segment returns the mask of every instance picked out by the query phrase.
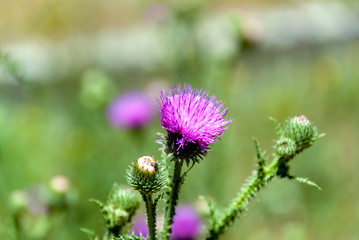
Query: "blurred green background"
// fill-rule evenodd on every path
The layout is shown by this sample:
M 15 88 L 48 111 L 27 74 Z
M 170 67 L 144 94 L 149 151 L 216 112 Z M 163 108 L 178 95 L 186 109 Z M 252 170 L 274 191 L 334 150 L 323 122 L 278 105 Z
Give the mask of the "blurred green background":
M 47 229 L 45 239 L 87 239 L 79 228 L 86 227 L 102 232 L 104 228 L 103 220 L 95 205 L 89 202 L 89 198 L 105 199 L 114 181 L 125 185 L 127 165 L 142 155 L 149 153 L 159 158 L 156 132 L 162 132 L 158 117 L 140 130 L 115 128 L 109 124 L 106 115 L 107 105 L 114 96 L 135 89 L 150 92 L 154 99 L 161 89 L 177 83 L 190 83 L 194 87 L 207 89 L 225 102 L 233 122 L 228 130 L 205 159 L 190 171 L 179 201 L 200 205 L 197 195 L 211 196 L 219 206 L 226 207 L 247 178 L 255 168 L 253 136 L 257 137 L 270 158 L 275 137 L 274 127 L 268 116 L 283 120 L 288 117 L 303 114 L 309 117 L 319 130 L 327 135 L 293 161 L 292 170 L 294 174 L 311 179 L 322 187 L 321 191 L 293 182 L 277 179 L 258 195 L 259 201 L 252 201 L 246 216 L 238 220 L 223 239 L 359 239 L 359 194 L 358 190 L 359 122 L 359 41 L 357 36 L 352 36 L 353 31 L 344 32 L 336 39 L 324 36 L 321 41 L 314 41 L 312 36 L 306 37 L 301 34 L 302 29 L 287 25 L 283 32 L 302 37 L 288 47 L 285 37 L 277 44 L 268 45 L 267 36 L 278 36 L 276 32 L 265 31 L 266 24 L 245 25 L 249 13 L 256 17 L 267 11 L 280 16 L 284 6 L 291 8 L 295 17 L 296 1 L 172 1 L 152 2 L 148 1 L 38 0 L 0 0 L 0 47 L 1 53 L 0 69 L 0 239 L 15 239 L 16 223 L 11 214 L 15 208 L 10 200 L 15 190 L 46 186 L 55 175 L 65 175 L 71 183 L 71 196 L 67 207 L 52 219 L 50 228 L 45 223 L 35 224 L 38 229 Z M 21 56 L 29 53 L 16 47 L 35 43 L 71 41 L 72 37 L 83 34 L 87 38 L 99 32 L 121 31 L 122 36 L 133 35 L 132 26 L 137 28 L 138 36 L 150 29 L 160 36 L 161 61 L 152 62 L 151 57 L 145 67 L 139 63 L 146 57 L 143 53 L 154 49 L 145 49 L 139 54 L 135 43 L 123 53 L 120 48 L 108 49 L 113 55 L 123 56 L 121 63 L 109 58 L 110 65 L 93 59 L 86 63 L 67 62 L 66 73 L 60 71 L 62 62 L 49 70 L 41 81 L 24 71 Z M 215 19 L 219 15 L 229 16 L 228 24 L 231 34 L 222 36 L 217 39 L 201 38 L 201 23 Z M 218 54 L 209 54 L 214 46 L 221 45 L 226 37 L 231 38 L 231 45 Z M 358 8 L 348 0 L 334 4 L 339 8 L 358 13 Z M 46 68 L 38 60 L 39 56 L 34 51 L 28 68 Z M 325 23 L 326 4 L 324 0 L 316 16 Z M 31 216 L 30 222 L 51 221 L 37 216 Z M 125 67 L 128 55 L 131 61 L 131 68 Z M 86 46 L 76 45 L 82 51 L 87 52 Z M 209 32 L 216 34 L 217 29 L 209 27 Z M 208 40 L 213 42 L 207 47 L 202 44 Z M 279 22 L 285 23 L 288 19 L 279 17 Z

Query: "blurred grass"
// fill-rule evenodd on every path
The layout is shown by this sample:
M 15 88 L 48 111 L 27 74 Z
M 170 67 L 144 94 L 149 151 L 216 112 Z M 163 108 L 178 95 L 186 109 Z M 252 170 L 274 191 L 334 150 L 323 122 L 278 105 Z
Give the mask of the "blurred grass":
M 10 1 L 6 0 L 0 0 L 0 29 L 2 33 L 0 36 L 0 42 L 13 41 L 17 41 L 20 39 L 37 39 L 39 36 L 54 39 L 61 39 L 68 35 L 72 35 L 95 32 L 99 29 L 108 29 L 128 26 L 145 21 L 149 10 L 153 6 L 162 4 L 182 8 L 186 8 L 189 6 L 195 6 L 199 3 L 205 5 L 206 10 L 210 12 L 218 12 L 219 9 L 249 10 L 258 7 L 268 7 L 279 6 L 283 4 L 293 4 L 314 1 L 273 0 L 226 0 L 222 1 L 200 0 L 193 0 L 181 1 L 177 0 L 165 1 L 159 1 L 125 0 L 121 1 L 113 0 L 103 0 L 101 1 L 91 0 L 14 0 Z M 356 0 L 342 0 L 338 2 L 351 3 L 356 3 Z M 317 2 L 326 2 L 320 0 Z

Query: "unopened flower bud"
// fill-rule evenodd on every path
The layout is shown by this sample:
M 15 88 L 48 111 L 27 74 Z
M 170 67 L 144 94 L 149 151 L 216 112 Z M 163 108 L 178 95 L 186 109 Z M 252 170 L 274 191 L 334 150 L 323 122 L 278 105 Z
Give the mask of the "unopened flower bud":
M 284 136 L 290 138 L 295 142 L 296 148 L 296 153 L 298 153 L 309 147 L 319 138 L 317 129 L 312 124 L 306 116 L 302 115 L 298 115 L 298 116 L 292 118 L 288 120 L 283 124 Z
M 108 198 L 107 205 L 113 205 L 115 209 L 120 208 L 127 212 L 131 216 L 133 215 L 138 208 L 140 203 L 140 198 L 138 194 L 134 192 L 127 188 L 120 187 L 116 184 L 115 183 L 110 193 Z
M 136 190 L 140 191 L 142 193 L 153 193 L 159 191 L 162 187 L 164 185 L 165 179 L 163 171 L 153 157 L 149 156 L 143 156 L 138 159 L 133 165 L 131 169 L 128 172 L 128 181 L 131 186 Z
M 281 157 L 288 158 L 292 157 L 296 152 L 296 145 L 294 141 L 290 138 L 284 137 L 282 137 L 277 141 L 276 146 L 276 154 Z
M 294 120 L 295 120 L 304 124 L 309 123 L 310 123 L 309 119 L 305 116 L 303 115 L 299 115 L 295 117 L 294 116 Z
M 106 203 L 102 203 L 101 201 L 93 199 L 91 201 L 95 203 L 99 206 L 101 211 L 103 215 L 106 220 L 106 224 L 108 229 L 112 234 L 117 235 L 121 233 L 126 229 L 126 225 L 131 222 L 131 220 L 137 209 L 139 208 L 141 199 L 138 193 L 133 192 L 129 190 L 119 186 L 115 183 L 109 195 Z
M 70 181 L 67 177 L 60 175 L 56 175 L 58 176 L 54 176 L 50 181 L 50 183 L 51 189 L 58 193 L 63 194 L 67 192 L 70 188 Z
M 136 167 L 145 174 L 147 174 L 150 176 L 154 175 L 155 174 L 156 162 L 154 158 L 150 156 L 144 156 L 137 159 L 136 163 Z

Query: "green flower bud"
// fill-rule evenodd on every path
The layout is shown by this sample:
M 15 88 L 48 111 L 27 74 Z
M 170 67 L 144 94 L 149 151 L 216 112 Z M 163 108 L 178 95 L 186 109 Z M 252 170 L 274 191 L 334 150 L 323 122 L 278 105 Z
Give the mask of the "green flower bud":
M 311 146 L 314 142 L 320 138 L 320 137 L 317 130 L 315 126 L 313 126 L 306 116 L 302 115 L 297 116 L 285 121 L 283 125 L 283 132 L 284 136 L 290 138 L 295 142 L 296 148 L 296 153 L 299 153 L 305 149 Z
M 28 207 L 28 196 L 26 192 L 22 190 L 15 190 L 10 196 L 10 201 L 11 205 L 14 210 L 14 212 L 16 212 L 18 213 L 23 211 L 27 209 Z
M 282 137 L 277 141 L 276 146 L 276 155 L 277 155 L 281 157 L 290 158 L 296 153 L 296 145 L 294 141 L 290 138 L 284 137 Z
M 133 216 L 138 208 L 139 208 L 141 199 L 138 193 L 132 192 L 131 190 L 120 187 L 115 183 L 108 197 L 106 204 L 102 203 L 101 201 L 92 199 L 91 201 L 95 203 L 99 206 L 101 211 L 103 215 L 106 220 L 106 224 L 108 229 L 114 236 L 118 236 L 124 232 L 126 228 L 126 225 L 130 223 Z
M 109 195 L 107 203 L 108 207 L 110 204 L 115 209 L 121 209 L 127 212 L 129 216 L 132 216 L 139 207 L 139 206 L 141 199 L 139 195 L 131 190 L 127 188 L 122 188 L 115 184 Z
M 154 193 L 160 190 L 163 186 L 165 182 L 165 177 L 163 169 L 160 167 L 153 157 L 149 156 L 143 156 L 136 161 L 128 172 L 128 181 L 131 186 L 136 190 L 140 191 L 140 193 L 144 193 L 148 194 L 150 193 Z

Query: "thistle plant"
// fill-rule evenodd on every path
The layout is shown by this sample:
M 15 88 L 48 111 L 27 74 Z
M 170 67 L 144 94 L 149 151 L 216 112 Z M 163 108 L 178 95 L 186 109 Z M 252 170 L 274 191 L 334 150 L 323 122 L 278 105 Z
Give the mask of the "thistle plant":
M 163 230 L 163 235 L 167 240 L 171 233 L 171 228 L 181 185 L 184 180 L 185 174 L 181 175 L 182 167 L 184 162 L 191 167 L 206 155 L 212 144 L 218 141 L 231 122 L 231 119 L 226 119 L 227 108 L 221 111 L 225 105 L 214 96 L 208 97 L 208 92 L 201 90 L 193 90 L 190 85 L 185 85 L 183 91 L 179 85 L 174 87 L 168 92 L 162 91 L 160 103 L 161 124 L 163 128 L 167 130 L 167 135 L 165 135 L 164 150 L 169 156 L 174 163 L 174 170 L 172 176 L 168 181 L 167 188 L 167 192 L 168 197 Z
M 149 228 L 149 232 L 150 240 L 156 240 L 156 209 L 158 201 L 162 195 L 158 195 L 158 196 L 154 201 L 151 194 L 158 192 L 163 186 L 165 182 L 165 176 L 162 169 L 152 156 L 143 156 L 136 161 L 128 172 L 128 182 L 134 189 L 139 191 L 146 205 L 147 219 L 147 223 Z
M 168 92 L 162 91 L 159 101 L 161 125 L 167 132 L 157 134 L 162 138 L 158 142 L 161 146 L 161 161 L 156 161 L 152 156 L 143 156 L 136 160 L 130 167 L 128 171 L 128 183 L 135 190 L 139 192 L 146 206 L 147 222 L 149 233 L 149 239 L 175 239 L 174 230 L 175 209 L 178 203 L 180 190 L 186 176 L 193 167 L 201 163 L 211 149 L 212 144 L 218 142 L 233 120 L 226 117 L 228 108 L 224 108 L 224 103 L 218 100 L 216 96 L 210 96 L 207 91 L 200 89 L 194 89 L 189 85 L 184 85 L 183 90 L 179 84 L 171 88 Z M 320 189 L 318 185 L 308 179 L 292 175 L 289 163 L 300 153 L 311 146 L 323 136 L 306 116 L 300 115 L 287 119 L 282 124 L 273 119 L 276 128 L 277 136 L 274 147 L 274 158 L 270 161 L 265 156 L 264 152 L 260 149 L 258 141 L 254 139 L 256 153 L 257 169 L 240 190 L 238 194 L 223 213 L 207 198 L 203 197 L 209 207 L 208 215 L 209 219 L 206 233 L 209 240 L 218 239 L 242 214 L 246 210 L 251 199 L 256 197 L 257 193 L 275 178 L 285 178 L 309 185 Z M 111 194 L 106 205 L 96 200 L 107 221 L 108 234 L 103 239 L 142 239 L 142 236 L 137 236 L 129 231 L 132 217 L 139 205 L 139 199 L 122 190 L 121 194 Z M 156 226 L 157 222 L 157 205 L 160 200 L 164 202 L 164 215 L 163 228 L 160 234 L 157 234 Z M 97 239 L 91 231 L 86 231 L 92 239 Z M 132 203 L 131 208 L 127 207 L 128 202 Z M 186 233 L 180 233 L 186 237 Z

